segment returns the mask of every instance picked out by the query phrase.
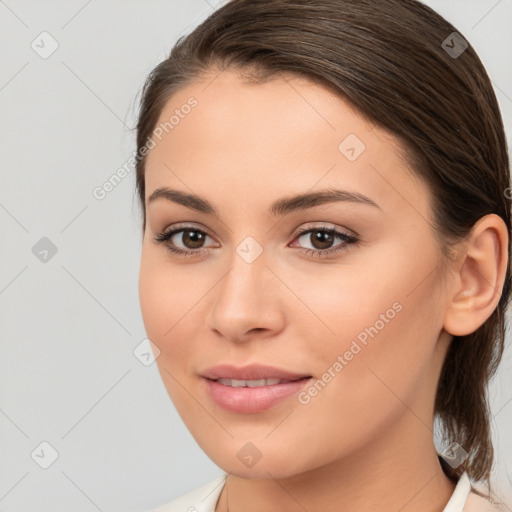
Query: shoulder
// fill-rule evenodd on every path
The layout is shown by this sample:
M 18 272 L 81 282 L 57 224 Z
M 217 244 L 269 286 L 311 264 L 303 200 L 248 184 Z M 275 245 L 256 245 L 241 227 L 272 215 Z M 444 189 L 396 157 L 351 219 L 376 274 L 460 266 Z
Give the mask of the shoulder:
M 210 482 L 187 493 L 172 501 L 153 510 L 146 512 L 214 512 L 217 501 L 221 493 L 227 475 L 225 474 Z
M 463 510 L 463 512 L 505 512 L 505 505 L 501 505 L 498 503 L 493 503 L 487 499 L 473 492 L 470 492 Z

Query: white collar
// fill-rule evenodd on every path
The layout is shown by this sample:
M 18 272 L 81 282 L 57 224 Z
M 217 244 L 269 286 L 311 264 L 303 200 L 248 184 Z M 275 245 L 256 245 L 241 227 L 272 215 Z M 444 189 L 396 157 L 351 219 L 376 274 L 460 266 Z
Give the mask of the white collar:
M 453 493 L 443 511 L 444 512 L 463 512 L 464 507 L 467 501 L 467 499 L 471 491 L 471 484 L 467 472 L 464 472 L 458 481 Z

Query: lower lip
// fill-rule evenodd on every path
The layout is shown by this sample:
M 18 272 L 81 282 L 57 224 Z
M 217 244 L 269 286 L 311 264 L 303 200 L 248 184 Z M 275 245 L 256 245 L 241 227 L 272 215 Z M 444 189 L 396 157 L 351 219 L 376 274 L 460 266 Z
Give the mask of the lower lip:
M 305 378 L 299 380 L 275 385 L 256 387 L 233 387 L 221 384 L 216 381 L 205 379 L 208 393 L 212 400 L 220 406 L 229 411 L 248 414 L 261 412 L 266 410 L 286 399 L 296 394 L 310 382 L 312 378 Z

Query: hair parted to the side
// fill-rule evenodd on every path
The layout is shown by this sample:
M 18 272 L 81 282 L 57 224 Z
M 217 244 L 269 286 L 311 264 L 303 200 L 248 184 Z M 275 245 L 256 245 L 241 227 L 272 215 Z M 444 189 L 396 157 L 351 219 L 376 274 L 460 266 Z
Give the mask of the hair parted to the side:
M 232 0 L 214 12 L 192 32 L 178 40 L 167 59 L 153 69 L 143 86 L 137 128 L 137 150 L 141 150 L 151 136 L 166 102 L 175 92 L 194 81 L 228 69 L 237 69 L 250 81 L 271 79 L 281 72 L 293 73 L 313 80 L 335 91 L 370 121 L 398 138 L 413 172 L 424 180 L 432 193 L 436 235 L 447 258 L 450 244 L 467 236 L 478 219 L 491 212 L 500 216 L 511 231 L 509 158 L 503 123 L 491 82 L 482 63 L 471 45 L 455 59 L 441 45 L 456 29 L 435 11 L 416 0 Z M 469 454 L 464 463 L 454 469 L 441 458 L 444 471 L 455 481 L 465 469 L 474 481 L 483 481 L 491 488 L 490 476 L 494 457 L 488 396 L 488 384 L 502 357 L 505 339 L 505 311 L 510 297 L 511 279 L 509 258 L 505 280 L 498 306 L 486 322 L 474 333 L 453 339 L 442 370 L 436 396 L 435 411 L 445 441 L 457 443 Z M 136 162 L 136 184 L 143 215 L 143 234 L 146 226 L 145 195 L 145 156 Z

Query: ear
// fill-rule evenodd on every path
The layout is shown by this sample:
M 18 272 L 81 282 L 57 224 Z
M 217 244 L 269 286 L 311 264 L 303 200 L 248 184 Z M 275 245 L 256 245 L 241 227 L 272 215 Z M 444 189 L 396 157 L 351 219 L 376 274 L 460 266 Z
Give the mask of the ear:
M 509 254 L 508 248 L 509 240 L 509 234 L 505 223 L 502 218 L 494 214 L 489 214 L 481 218 L 474 226 L 469 239 L 461 243 L 462 254 L 453 265 L 453 273 L 444 322 L 444 330 L 455 336 L 463 336 L 475 332 L 491 315 L 497 306 L 500 298 L 505 279 Z

